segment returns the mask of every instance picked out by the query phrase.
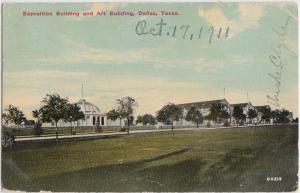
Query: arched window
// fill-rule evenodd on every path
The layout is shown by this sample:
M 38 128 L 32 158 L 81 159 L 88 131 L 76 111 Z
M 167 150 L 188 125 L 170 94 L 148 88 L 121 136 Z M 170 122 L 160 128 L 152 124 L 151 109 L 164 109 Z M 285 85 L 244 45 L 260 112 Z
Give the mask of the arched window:
M 101 125 L 104 125 L 104 117 L 101 117 Z
M 96 121 L 96 117 L 94 115 L 93 117 L 93 125 L 95 125 Z

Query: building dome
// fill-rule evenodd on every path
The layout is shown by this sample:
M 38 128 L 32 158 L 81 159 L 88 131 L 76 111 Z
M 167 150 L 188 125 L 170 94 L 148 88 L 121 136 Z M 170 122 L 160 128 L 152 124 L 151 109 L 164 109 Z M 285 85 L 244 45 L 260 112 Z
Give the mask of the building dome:
M 80 100 L 76 103 L 80 108 L 81 110 L 84 114 L 101 114 L 101 112 L 99 108 L 95 105 L 86 101 L 87 100 L 82 99 Z

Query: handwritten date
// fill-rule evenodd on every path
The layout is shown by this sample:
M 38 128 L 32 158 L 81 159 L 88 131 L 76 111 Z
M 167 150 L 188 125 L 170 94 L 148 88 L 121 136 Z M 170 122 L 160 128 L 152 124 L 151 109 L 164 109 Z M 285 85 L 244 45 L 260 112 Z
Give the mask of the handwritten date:
M 178 37 L 182 38 L 184 40 L 188 39 L 191 40 L 196 39 L 207 38 L 209 44 L 211 44 L 214 38 L 220 39 L 223 38 L 227 39 L 229 34 L 229 28 L 228 26 L 225 30 L 221 27 L 220 26 L 217 30 L 214 26 L 210 26 L 210 27 L 206 29 L 202 26 L 198 29 L 196 30 L 192 30 L 192 26 L 189 24 L 178 26 L 177 25 L 173 26 L 168 26 L 168 24 L 161 18 L 160 22 L 156 23 L 155 26 L 149 27 L 146 20 L 140 20 L 137 24 L 135 30 L 136 34 L 139 35 L 143 35 L 162 36 L 164 35 L 175 38 Z

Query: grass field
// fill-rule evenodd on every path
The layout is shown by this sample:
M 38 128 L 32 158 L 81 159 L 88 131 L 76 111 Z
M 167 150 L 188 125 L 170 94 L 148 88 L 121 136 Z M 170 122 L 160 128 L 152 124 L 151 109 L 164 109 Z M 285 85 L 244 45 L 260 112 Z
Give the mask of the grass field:
M 2 151 L 2 180 L 4 188 L 15 190 L 37 191 L 41 190 L 56 191 L 181 191 L 292 191 L 297 189 L 298 152 L 297 148 L 298 134 L 297 126 L 263 126 L 261 127 L 190 131 L 178 131 L 173 135 L 167 132 L 162 133 L 124 136 L 116 138 L 79 141 L 51 142 L 24 144 L 17 144 L 10 150 Z M 268 181 L 267 177 L 281 177 L 282 181 Z

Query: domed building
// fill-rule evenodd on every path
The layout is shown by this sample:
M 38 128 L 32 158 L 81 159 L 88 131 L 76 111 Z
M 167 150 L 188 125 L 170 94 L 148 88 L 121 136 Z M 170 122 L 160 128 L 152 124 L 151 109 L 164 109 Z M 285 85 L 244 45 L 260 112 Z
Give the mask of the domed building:
M 72 125 L 73 126 L 86 126 L 90 127 L 95 125 L 98 121 L 100 126 L 111 126 L 113 127 L 122 125 L 123 127 L 125 124 L 125 120 L 111 120 L 107 119 L 107 115 L 100 110 L 100 108 L 84 99 L 80 99 L 79 101 L 74 104 L 77 104 L 80 108 L 80 110 L 84 113 L 85 117 L 86 118 L 72 123 L 68 122 L 64 122 L 63 120 L 59 120 L 57 125 L 59 126 L 57 127 L 68 127 Z M 54 127 L 55 123 L 53 122 L 51 123 L 44 123 L 43 126 L 48 127 Z
M 86 101 L 85 99 L 81 99 L 76 103 L 84 114 L 85 115 L 85 119 L 83 120 L 79 120 L 78 125 L 79 126 L 92 126 L 96 124 L 98 122 L 101 126 L 105 126 L 106 124 L 106 120 L 105 122 L 106 116 L 106 115 L 101 112 L 99 108 L 95 105 L 91 103 Z

